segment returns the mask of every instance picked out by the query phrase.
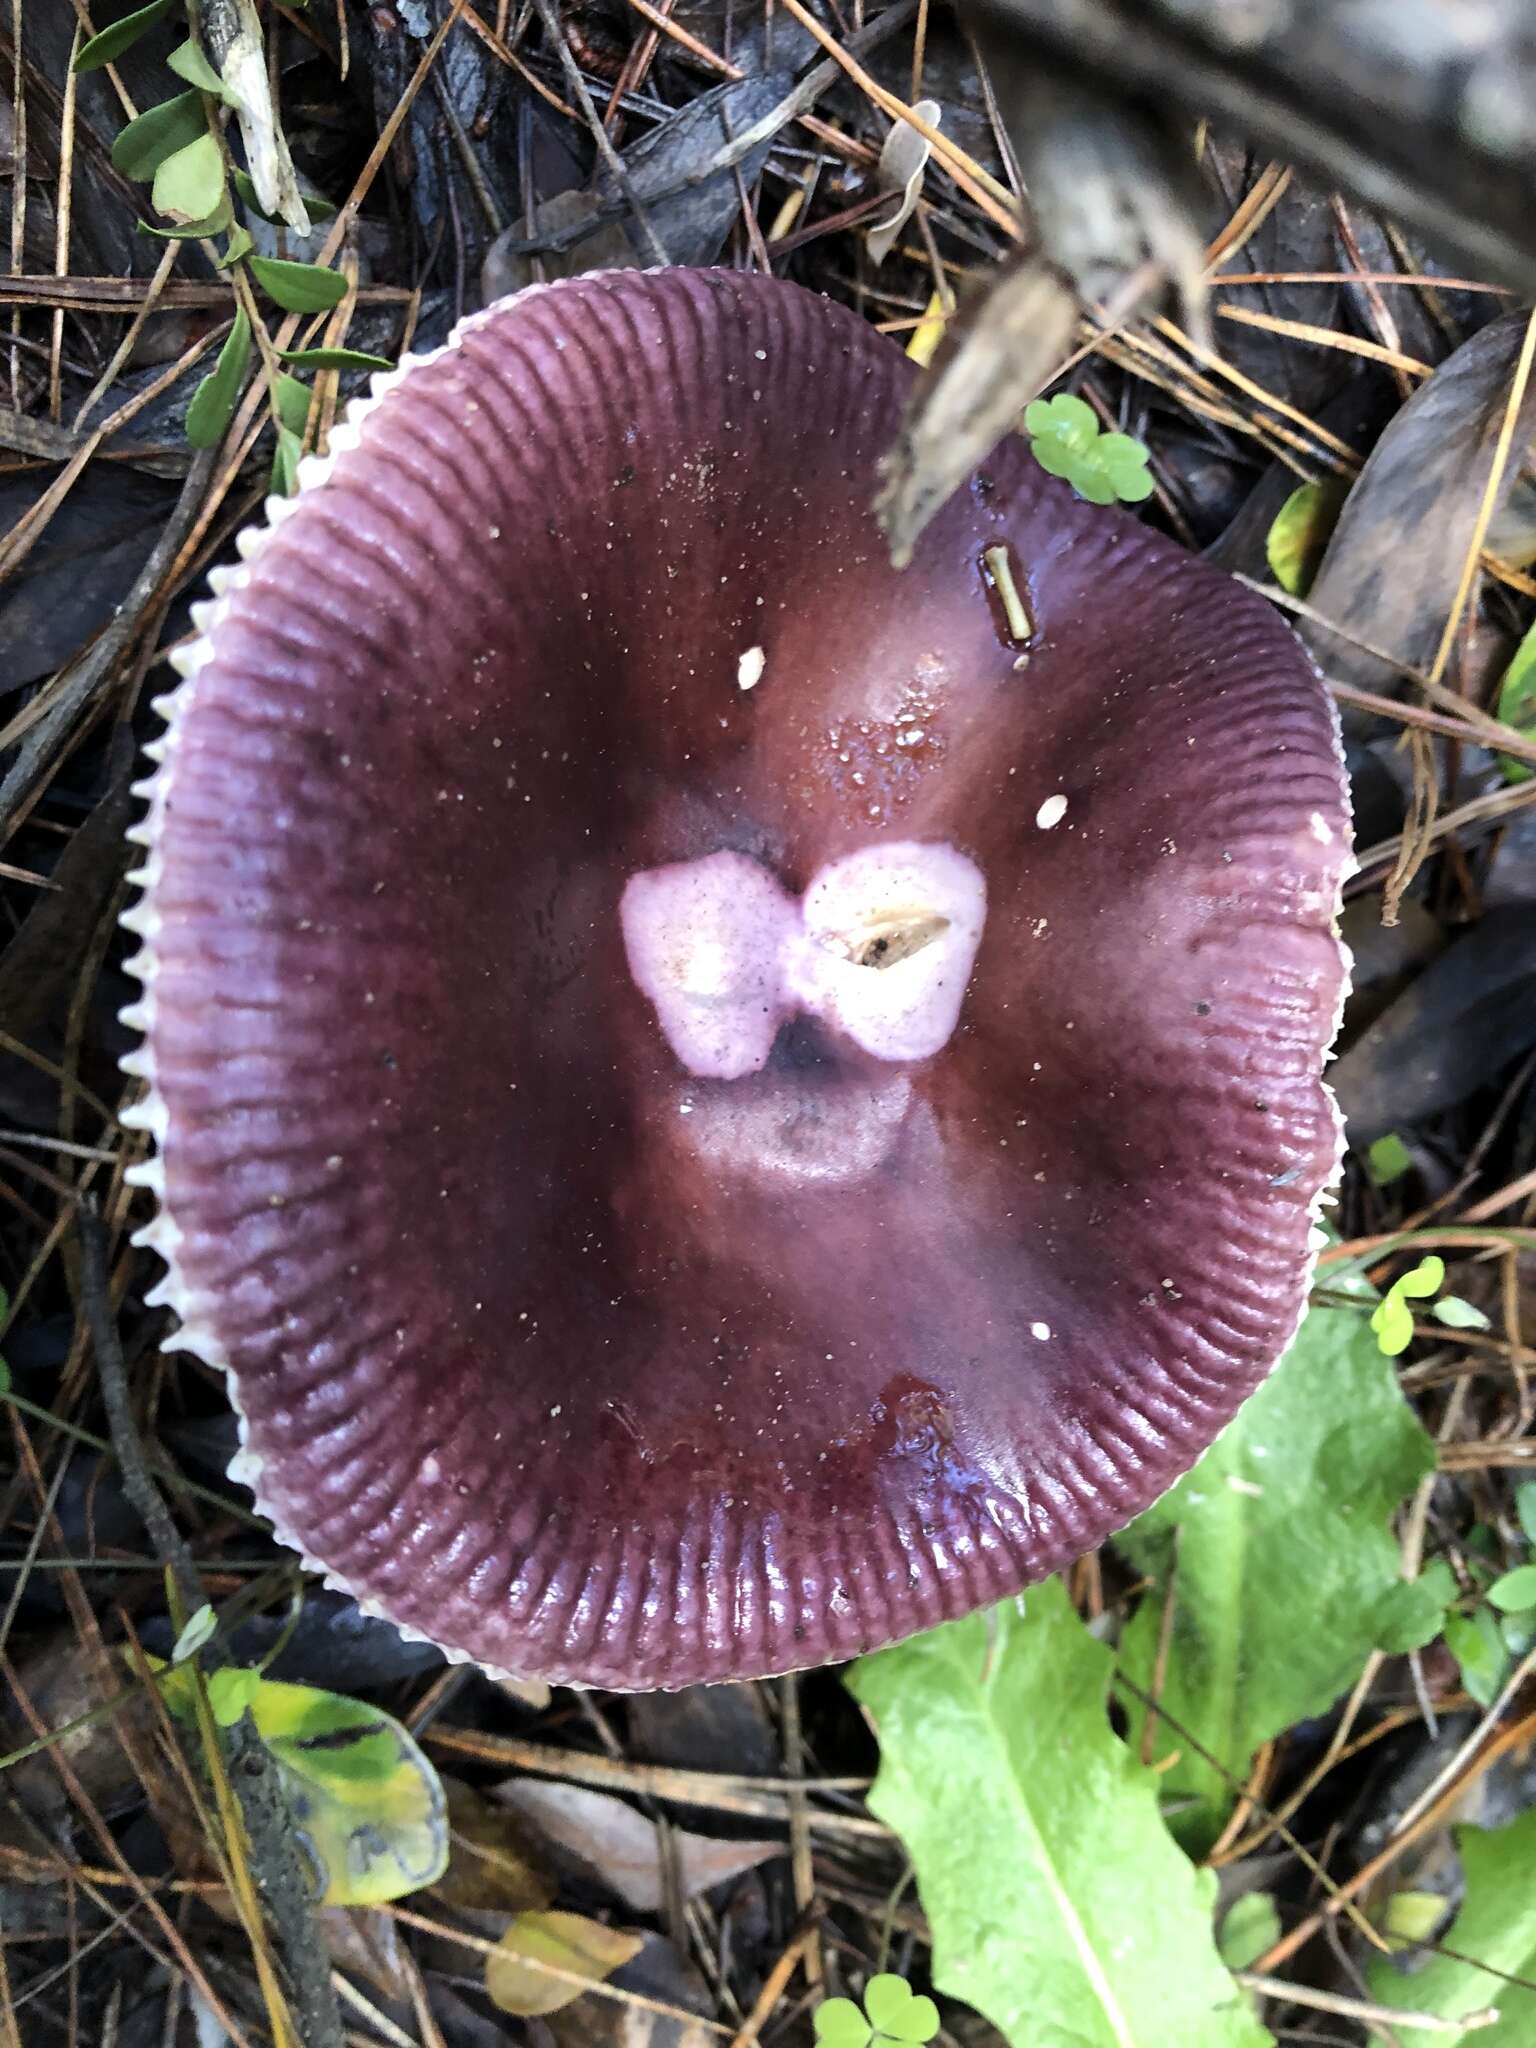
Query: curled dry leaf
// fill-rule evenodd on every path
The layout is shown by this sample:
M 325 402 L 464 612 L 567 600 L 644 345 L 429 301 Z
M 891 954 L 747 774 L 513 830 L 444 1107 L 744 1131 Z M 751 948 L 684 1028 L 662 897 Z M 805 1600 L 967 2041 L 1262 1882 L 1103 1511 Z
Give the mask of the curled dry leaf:
M 896 443 L 882 464 L 884 483 L 875 506 L 896 564 L 905 567 L 925 526 L 974 467 L 1016 426 L 1027 402 L 1036 395 L 1061 361 L 1078 316 L 1075 298 L 1060 275 L 1037 258 L 1028 258 L 1001 274 L 969 316 L 953 321 L 931 373 L 917 388 Z
M 520 1913 L 502 1937 L 497 1951 L 486 1959 L 486 1992 L 499 2009 L 518 2018 L 542 2017 L 558 2011 L 583 1994 L 584 1984 L 602 1982 L 642 1950 L 642 1936 L 612 1929 L 577 1913 L 557 1911 Z
M 880 189 L 898 196 L 896 205 L 887 217 L 868 229 L 865 247 L 873 263 L 882 264 L 917 204 L 932 146 L 928 139 L 904 119 L 897 119 L 887 137 L 879 159 L 877 178 Z M 927 98 L 914 104 L 913 111 L 931 125 L 938 126 L 942 120 L 942 110 L 938 102 Z
M 664 1897 L 661 1843 L 654 1823 L 618 1797 L 572 1785 L 516 1780 L 496 1788 L 495 1800 L 530 1823 L 552 1846 L 579 1865 L 584 1875 L 598 1879 L 636 1911 L 655 1911 Z M 707 1890 L 786 1852 L 784 1843 L 764 1840 L 726 1841 L 674 1829 L 672 1835 L 685 1897 Z

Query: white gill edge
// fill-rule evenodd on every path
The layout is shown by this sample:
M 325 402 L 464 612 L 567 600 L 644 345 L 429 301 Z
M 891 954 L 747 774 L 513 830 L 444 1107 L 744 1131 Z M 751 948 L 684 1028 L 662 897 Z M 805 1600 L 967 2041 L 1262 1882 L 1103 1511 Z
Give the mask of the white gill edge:
M 171 1308 L 178 1324 L 160 1345 L 165 1352 L 188 1350 L 224 1373 L 241 1445 L 228 1468 L 228 1478 L 251 1491 L 255 1510 L 271 1522 L 276 1539 L 297 1552 L 305 1568 L 354 1601 L 363 1614 L 389 1622 L 405 1639 L 431 1644 L 451 1662 L 476 1664 L 496 1677 L 527 1677 L 492 1665 L 395 1618 L 382 1601 L 355 1586 L 308 1550 L 264 1490 L 264 1461 L 254 1448 L 236 1371 L 218 1333 L 214 1301 L 191 1284 L 178 1256 L 183 1234 L 169 1203 L 164 1158 L 170 1111 L 157 1084 L 154 1055 L 156 940 L 162 922 L 156 899 L 163 869 L 160 836 L 187 720 L 196 700 L 200 672 L 213 658 L 220 628 L 272 537 L 297 509 L 301 497 L 325 485 L 338 461 L 358 449 L 366 420 L 409 375 L 457 349 L 466 336 L 523 299 L 577 282 L 573 279 L 528 287 L 460 320 L 439 349 L 404 356 L 394 368 L 372 375 L 367 393 L 354 398 L 332 428 L 326 454 L 301 458 L 296 497 L 268 496 L 262 522 L 246 527 L 237 538 L 238 563 L 216 567 L 209 573 L 210 598 L 191 607 L 197 637 L 175 649 L 169 659 L 183 680 L 151 703 L 165 723 L 164 733 L 143 749 L 155 768 L 131 790 L 147 804 L 143 818 L 128 829 L 127 838 L 145 849 L 145 858 L 127 877 L 142 893 L 123 913 L 120 924 L 141 942 L 124 967 L 142 984 L 143 994 L 120 1011 L 120 1021 L 141 1035 L 139 1046 L 121 1058 L 121 1071 L 142 1084 L 142 1094 L 119 1112 L 124 1127 L 150 1134 L 154 1155 L 125 1169 L 125 1181 L 155 1195 L 157 1215 L 132 1236 L 132 1244 L 154 1251 L 166 1265 L 165 1275 L 144 1297 L 147 1306 Z
M 358 448 L 365 421 L 411 373 L 447 355 L 477 328 L 537 293 L 561 290 L 587 277 L 528 287 L 460 320 L 439 349 L 401 358 L 395 368 L 373 374 L 367 394 L 353 399 L 332 429 L 326 455 L 307 455 L 298 466 L 298 497 L 267 497 L 264 523 L 245 528 L 236 540 L 240 563 L 215 567 L 208 578 L 212 598 L 191 607 L 198 637 L 176 649 L 169 658 L 183 681 L 151 702 L 166 730 L 143 750 L 156 766 L 131 792 L 147 802 L 144 818 L 128 829 L 127 838 L 146 849 L 144 862 L 127 876 L 143 893 L 122 915 L 121 924 L 142 942 L 124 968 L 143 984 L 143 995 L 120 1011 L 120 1022 L 141 1034 L 141 1044 L 121 1059 L 122 1072 L 143 1084 L 141 1096 L 119 1113 L 124 1127 L 149 1132 L 156 1155 L 126 1168 L 125 1181 L 153 1192 L 158 1206 L 155 1217 L 131 1236 L 133 1245 L 154 1251 L 166 1265 L 166 1275 L 145 1296 L 146 1305 L 170 1307 L 179 1325 L 162 1341 L 162 1351 L 188 1350 L 224 1373 L 241 1445 L 228 1468 L 228 1478 L 252 1491 L 254 1510 L 270 1521 L 277 1539 L 298 1553 L 305 1568 L 354 1601 L 361 1613 L 388 1622 L 407 1640 L 428 1643 L 452 1663 L 475 1664 L 495 1677 L 527 1677 L 481 1661 L 470 1653 L 396 1619 L 379 1599 L 361 1590 L 309 1551 L 263 1491 L 264 1462 L 253 1447 L 237 1374 L 216 1330 L 213 1302 L 190 1285 L 177 1254 L 182 1235 L 168 1202 L 163 1158 L 170 1113 L 156 1083 L 153 1050 L 158 911 L 154 900 L 163 869 L 158 837 L 174 779 L 182 729 L 196 698 L 198 673 L 214 656 L 214 638 L 270 538 L 297 509 L 299 497 L 324 485 L 338 461 Z M 1309 1202 L 1311 1239 L 1296 1316 L 1277 1358 L 1292 1344 L 1307 1311 L 1313 1272 L 1325 1239 L 1319 1226 L 1322 1209 L 1335 1201 L 1347 1150 L 1344 1123 L 1333 1088 L 1323 1083 L 1335 1121 L 1336 1145 L 1333 1167 Z M 1344 885 L 1355 866 L 1346 841 L 1335 879 L 1332 932 L 1343 970 L 1327 1057 L 1340 1029 L 1353 961 L 1339 931 Z M 1313 664 L 1329 712 L 1334 752 L 1348 811 L 1348 783 L 1339 712 Z

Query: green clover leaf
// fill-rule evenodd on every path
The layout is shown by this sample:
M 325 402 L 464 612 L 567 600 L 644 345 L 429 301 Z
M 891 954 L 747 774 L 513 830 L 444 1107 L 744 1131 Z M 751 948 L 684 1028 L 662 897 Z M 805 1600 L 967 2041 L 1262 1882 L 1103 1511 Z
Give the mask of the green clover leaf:
M 872 2030 L 861 2008 L 851 1999 L 835 1997 L 824 2001 L 816 2010 L 813 2023 L 816 2040 L 827 2048 L 865 2048 L 870 2039 Z
M 1036 460 L 1050 474 L 1066 480 L 1079 496 L 1094 504 L 1137 503 L 1150 495 L 1155 485 L 1148 469 L 1148 452 L 1142 443 L 1123 433 L 1101 434 L 1096 416 L 1084 399 L 1062 392 L 1049 400 L 1035 400 L 1026 409 L 1024 422 Z
M 814 2015 L 814 2031 L 821 2048 L 878 2048 L 881 2043 L 900 2044 L 900 2048 L 920 2048 L 938 2033 L 941 2019 L 933 1999 L 914 1994 L 905 1979 L 893 1973 L 880 1973 L 870 1979 L 865 1989 L 863 2009 L 851 1999 L 836 1997 L 824 2001 Z

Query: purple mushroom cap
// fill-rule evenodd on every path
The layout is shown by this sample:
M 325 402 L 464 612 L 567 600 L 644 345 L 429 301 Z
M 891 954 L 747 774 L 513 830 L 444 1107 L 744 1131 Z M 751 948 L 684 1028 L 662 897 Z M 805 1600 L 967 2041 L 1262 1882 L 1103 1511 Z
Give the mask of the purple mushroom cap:
M 1120 512 L 1088 506 L 1011 442 L 934 519 L 906 572 L 893 571 L 869 507 L 913 374 L 898 349 L 837 305 L 761 276 L 679 270 L 594 276 L 525 293 L 466 322 L 447 348 L 382 379 L 214 585 L 146 787 L 137 1055 L 158 1216 L 139 1236 L 163 1255 L 181 1343 L 226 1369 L 245 1437 L 237 1469 L 282 1537 L 375 1612 L 493 1670 L 630 1689 L 742 1678 L 843 1658 L 1008 1595 L 1100 1542 L 1186 1470 L 1278 1360 L 1304 1309 L 1319 1199 L 1339 1164 L 1339 1123 L 1320 1077 L 1346 978 L 1333 920 L 1350 838 L 1330 702 L 1273 610 Z

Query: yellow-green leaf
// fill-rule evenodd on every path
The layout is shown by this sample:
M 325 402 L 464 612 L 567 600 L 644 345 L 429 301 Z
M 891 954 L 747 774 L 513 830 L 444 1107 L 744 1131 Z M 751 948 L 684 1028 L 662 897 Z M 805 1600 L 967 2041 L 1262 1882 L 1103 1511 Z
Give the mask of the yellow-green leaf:
M 438 1775 L 408 1732 L 390 1716 L 362 1702 L 307 1686 L 263 1681 L 249 1707 L 259 1733 L 279 1763 L 290 1810 L 315 1872 L 324 1904 L 375 1906 L 437 1881 L 446 1867 L 448 1854 L 446 1803 Z
M 486 1959 L 486 1992 L 500 2010 L 519 2018 L 543 2017 L 560 2010 L 582 1994 L 585 1984 L 601 1982 L 639 1953 L 644 1943 L 639 1936 L 609 1928 L 582 1915 L 563 1911 L 519 1913 L 502 1937 L 497 1950 Z
M 1523 639 L 1502 679 L 1496 703 L 1496 714 L 1502 722 L 1515 728 L 1524 736 L 1536 737 L 1536 626 L 1532 626 Z M 1508 755 L 1499 755 L 1499 766 L 1506 782 L 1515 783 L 1529 781 L 1536 772 L 1529 763 Z
M 1311 584 L 1335 526 L 1346 494 L 1344 485 L 1331 479 L 1302 485 L 1288 497 L 1272 525 L 1266 540 L 1266 555 L 1271 572 L 1284 590 L 1293 595 L 1304 594 Z
M 302 314 L 328 310 L 341 302 L 348 290 L 348 280 L 341 274 L 321 266 L 252 255 L 247 264 L 255 279 L 273 300 L 286 311 Z
M 224 197 L 224 165 L 219 143 L 206 129 L 200 136 L 162 160 L 155 173 L 152 190 L 153 203 L 159 213 L 180 222 L 201 222 L 214 214 Z

